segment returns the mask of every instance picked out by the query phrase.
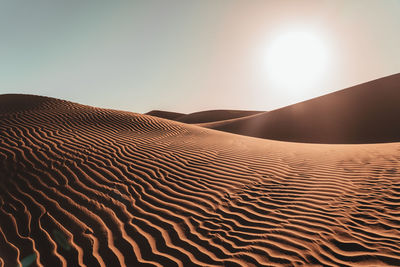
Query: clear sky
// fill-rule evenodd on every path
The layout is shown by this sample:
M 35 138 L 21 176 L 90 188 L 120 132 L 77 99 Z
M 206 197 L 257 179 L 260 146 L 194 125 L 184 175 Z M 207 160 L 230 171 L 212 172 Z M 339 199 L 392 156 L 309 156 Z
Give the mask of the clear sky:
M 143 0 L 139 1 L 27 0 L 0 0 L 0 93 L 25 93 L 50 96 L 95 106 L 141 112 L 159 109 L 181 112 L 191 112 L 210 109 L 229 109 L 270 110 L 381 77 L 400 72 L 400 0 L 291 1 L 223 0 Z M 284 34 L 293 31 L 311 32 L 322 43 L 326 56 L 324 70 L 313 83 L 289 89 L 267 78 L 271 68 L 268 64 L 272 44 Z M 285 76 L 289 82 L 294 74 Z

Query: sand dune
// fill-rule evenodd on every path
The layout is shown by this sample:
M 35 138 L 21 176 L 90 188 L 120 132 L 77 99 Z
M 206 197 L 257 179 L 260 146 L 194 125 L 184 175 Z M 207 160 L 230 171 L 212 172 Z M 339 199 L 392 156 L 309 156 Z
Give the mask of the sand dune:
M 257 111 L 234 110 L 209 110 L 207 111 L 196 112 L 177 118 L 176 120 L 181 122 L 193 124 L 206 123 L 221 121 L 239 118 L 246 117 L 257 114 L 261 113 L 263 112 Z
M 221 110 L 216 117 L 212 112 L 203 120 L 192 120 L 190 114 L 172 119 L 187 123 L 195 123 L 203 127 L 232 133 L 261 138 L 297 142 L 343 144 L 395 142 L 400 141 L 400 73 L 355 86 L 316 98 L 268 112 L 257 112 L 229 118 L 229 112 Z
M 286 141 L 321 143 L 367 143 L 396 142 L 400 141 L 400 74 L 396 74 L 352 87 L 313 99 L 256 116 L 219 125 L 202 125 L 215 129 L 249 136 Z
M 0 265 L 15 266 L 20 263 L 42 266 L 388 266 L 400 266 L 400 143 L 348 145 L 304 144 L 259 139 L 222 132 L 191 125 L 134 113 L 95 108 L 55 99 L 23 95 L 1 95 L 0 101 Z
M 187 115 L 183 113 L 172 112 L 168 111 L 157 110 L 153 110 L 145 114 L 148 115 L 154 116 L 156 117 L 163 118 L 171 120 L 175 120 L 181 117 Z
M 145 114 L 147 115 L 156 116 L 156 117 L 168 119 L 186 123 L 191 124 L 197 124 L 217 122 L 225 121 L 240 118 L 246 117 L 262 113 L 261 111 L 234 110 L 211 110 L 196 112 L 188 114 L 177 113 L 173 112 L 165 111 L 153 110 Z

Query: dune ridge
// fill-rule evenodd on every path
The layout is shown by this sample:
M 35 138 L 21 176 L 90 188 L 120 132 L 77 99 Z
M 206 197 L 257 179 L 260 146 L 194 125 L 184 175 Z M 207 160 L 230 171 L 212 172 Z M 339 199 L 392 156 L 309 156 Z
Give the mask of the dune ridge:
M 203 111 L 191 113 L 177 118 L 174 120 L 181 122 L 193 124 L 206 123 L 210 123 L 218 121 L 222 121 L 240 118 L 251 116 L 257 114 L 262 113 L 261 111 L 239 110 L 206 110 L 208 111 Z
M 299 103 L 268 112 L 219 124 L 205 124 L 201 126 L 233 133 L 256 137 L 276 140 L 297 142 L 342 144 L 400 142 L 400 104 L 400 73 L 371 81 L 325 95 Z
M 191 124 L 195 124 L 199 125 L 204 123 L 211 123 L 225 121 L 251 116 L 257 114 L 265 112 L 263 111 L 237 110 L 209 110 L 197 112 L 186 114 L 167 111 L 153 110 L 144 114 L 149 115 L 157 117 L 186 123 Z
M 267 112 L 234 111 L 224 110 L 198 112 L 169 119 L 197 125 L 208 128 L 247 136 L 284 141 L 314 143 L 347 144 L 376 143 L 396 142 L 400 141 L 400 93 L 400 73 L 371 81 L 288 106 Z
M 347 145 L 302 144 L 259 139 L 222 132 L 134 113 L 96 108 L 60 100 L 26 95 L 1 95 L 0 103 L 8 103 L 0 111 L 0 265 L 14 266 L 26 260 L 33 260 L 36 266 L 309 266 L 395 266 L 400 264 L 400 185 L 399 181 L 400 143 Z
M 174 112 L 159 110 L 153 110 L 144 114 L 149 115 L 157 117 L 171 120 L 175 120 L 181 117 L 187 115 L 183 113 Z

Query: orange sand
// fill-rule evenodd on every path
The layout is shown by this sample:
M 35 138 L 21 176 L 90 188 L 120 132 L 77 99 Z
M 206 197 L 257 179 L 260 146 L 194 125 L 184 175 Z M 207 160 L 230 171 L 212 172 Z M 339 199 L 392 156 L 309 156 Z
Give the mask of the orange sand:
M 0 102 L 0 266 L 14 266 L 26 259 L 34 259 L 34 266 L 300 266 L 400 266 L 400 143 L 344 145 L 309 144 L 274 141 L 231 134 L 145 115 L 90 107 L 56 99 L 23 95 L 2 95 Z

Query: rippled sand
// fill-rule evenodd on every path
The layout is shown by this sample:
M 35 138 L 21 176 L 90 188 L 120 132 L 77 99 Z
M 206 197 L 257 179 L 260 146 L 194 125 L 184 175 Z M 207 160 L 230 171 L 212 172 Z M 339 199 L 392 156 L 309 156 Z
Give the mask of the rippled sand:
M 400 266 L 400 143 L 343 145 L 306 144 L 274 141 L 235 135 L 145 115 L 90 107 L 56 99 L 18 95 L 1 96 L 0 121 L 0 266 L 14 266 L 19 263 L 34 266 L 344 266 Z

